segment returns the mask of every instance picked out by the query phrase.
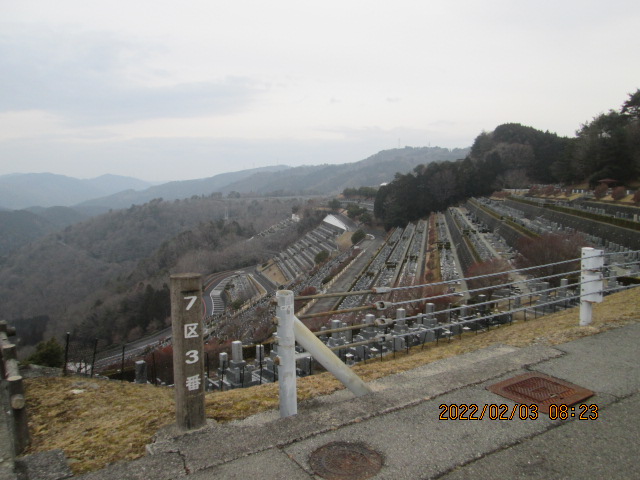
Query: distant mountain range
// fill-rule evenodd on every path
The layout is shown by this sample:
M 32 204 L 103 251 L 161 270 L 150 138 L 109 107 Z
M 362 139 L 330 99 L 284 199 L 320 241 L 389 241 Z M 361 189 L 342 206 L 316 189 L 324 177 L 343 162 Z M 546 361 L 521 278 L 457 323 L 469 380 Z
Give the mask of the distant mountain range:
M 48 173 L 15 174 L 0 176 L 0 257 L 5 256 L 21 246 L 45 235 L 86 219 L 109 211 L 129 208 L 132 204 L 141 205 L 159 197 L 166 201 L 209 195 L 217 192 L 226 195 L 230 193 L 285 196 L 338 194 L 348 187 L 375 186 L 392 181 L 397 173 L 411 172 L 417 165 L 440 161 L 456 160 L 467 156 L 470 149 L 450 149 L 436 147 L 406 148 L 386 150 L 358 162 L 344 164 L 291 167 L 280 165 L 226 173 L 203 179 L 171 182 L 159 185 L 128 177 L 108 175 L 86 180 Z
M 209 195 L 215 192 L 227 194 L 234 191 L 243 194 L 270 195 L 328 195 L 340 193 L 347 187 L 375 186 L 392 180 L 397 172 L 404 173 L 410 171 L 418 165 L 438 161 L 457 160 L 467 156 L 470 149 L 449 149 L 437 147 L 424 147 L 418 148 L 406 147 L 402 149 L 395 149 L 382 151 L 362 161 L 336 165 L 323 165 L 294 167 L 280 166 L 265 167 L 218 175 L 203 179 L 171 182 L 151 187 L 141 191 L 130 190 L 82 202 L 79 206 L 83 207 L 126 208 L 133 204 L 142 204 L 156 198 L 161 198 L 168 201 L 176 199 L 188 198 L 194 195 Z
M 215 192 L 265 195 L 310 194 L 326 195 L 340 193 L 347 187 L 375 186 L 392 180 L 397 172 L 406 173 L 420 164 L 464 158 L 469 153 L 469 149 L 449 149 L 437 147 L 405 148 L 382 151 L 364 160 L 347 164 L 292 167 L 280 165 L 226 173 L 203 179 L 170 182 L 158 185 L 133 178 L 113 175 L 105 175 L 92 179 L 84 180 L 48 173 L 15 174 L 0 176 L 0 209 L 18 210 L 33 207 L 72 206 L 84 214 L 92 215 L 112 209 L 128 208 L 133 204 L 143 204 L 155 198 L 170 200 L 189 198 L 195 195 L 209 195 Z
M 299 195 L 304 194 L 316 194 L 327 195 L 340 193 L 347 187 L 375 186 L 392 181 L 397 173 L 407 173 L 420 164 L 424 165 L 436 161 L 452 161 L 466 157 L 470 149 L 449 149 L 437 147 L 424 147 L 418 148 L 406 147 L 402 149 L 385 150 L 358 162 L 334 165 L 307 166 L 292 168 L 284 172 L 276 172 L 264 175 L 254 175 L 225 187 L 222 191 L 254 192 L 260 194 L 267 194 L 271 193 Z
M 179 199 L 189 198 L 195 195 L 209 195 L 215 192 L 223 192 L 230 185 L 240 182 L 249 177 L 254 176 L 258 177 L 267 174 L 289 170 L 292 167 L 282 166 L 272 166 L 220 174 L 212 177 L 201 179 L 170 182 L 150 187 L 143 190 L 137 189 L 129 189 L 103 197 L 89 199 L 80 203 L 77 207 L 99 207 L 115 209 L 127 208 L 134 204 L 141 205 L 154 199 L 161 198 L 168 201 Z
M 16 210 L 35 206 L 39 207 L 70 206 L 78 204 L 89 199 L 108 195 L 125 190 L 132 189 L 140 190 L 149 188 L 153 184 L 135 178 L 112 175 L 104 175 L 91 179 L 78 179 L 66 176 L 49 173 L 29 173 L 25 174 L 13 174 L 0 176 L 0 208 Z

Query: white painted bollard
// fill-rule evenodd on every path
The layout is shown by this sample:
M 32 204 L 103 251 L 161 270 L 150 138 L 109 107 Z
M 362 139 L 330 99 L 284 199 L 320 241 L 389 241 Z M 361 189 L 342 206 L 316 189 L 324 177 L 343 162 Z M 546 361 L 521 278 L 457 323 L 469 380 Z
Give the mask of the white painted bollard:
M 602 302 L 603 296 L 603 288 L 602 269 L 604 265 L 604 251 L 595 249 L 590 247 L 584 247 L 582 250 L 581 275 L 580 302 L 580 326 L 586 326 L 590 324 L 592 320 L 593 303 L 598 303 Z
M 278 324 L 277 333 L 278 346 L 277 350 L 279 363 L 278 368 L 279 395 L 280 413 L 281 418 L 297 414 L 297 385 L 295 355 L 294 314 L 294 295 L 292 291 L 286 290 L 280 290 L 276 294 L 277 303 L 276 314 Z

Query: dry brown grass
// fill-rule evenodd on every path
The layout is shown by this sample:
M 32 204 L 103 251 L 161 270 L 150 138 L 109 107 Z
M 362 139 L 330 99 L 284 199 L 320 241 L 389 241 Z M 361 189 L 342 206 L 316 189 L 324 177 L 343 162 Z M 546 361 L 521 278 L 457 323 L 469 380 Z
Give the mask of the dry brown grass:
M 30 452 L 62 448 L 76 474 L 100 468 L 113 461 L 140 457 L 158 429 L 174 421 L 173 393 L 171 389 L 125 383 L 77 378 L 40 378 L 27 380 L 28 409 L 33 443 Z M 640 298 L 635 288 L 608 297 L 594 308 L 594 321 L 590 327 L 578 327 L 579 312 L 578 308 L 523 322 L 519 322 L 476 335 L 472 333 L 447 341 L 411 349 L 409 353 L 397 353 L 395 360 L 390 356 L 353 367 L 354 371 L 366 381 L 405 371 L 436 360 L 461 354 L 496 344 L 506 344 L 520 347 L 537 343 L 555 345 L 638 321 L 640 317 Z M 207 416 L 220 421 L 239 419 L 279 406 L 277 385 L 267 384 L 262 386 L 206 395 Z M 328 373 L 298 379 L 298 398 L 302 400 L 331 393 L 344 387 Z
M 279 268 L 274 262 L 270 260 L 268 265 L 260 272 L 272 281 L 277 284 L 283 284 L 287 282 L 286 278 L 282 272 Z
M 26 383 L 27 404 L 32 442 L 29 452 L 34 452 L 59 448 L 63 449 L 73 471 L 79 473 L 99 468 L 113 461 L 140 457 L 151 437 L 161 426 L 171 422 L 173 411 L 173 392 L 168 389 L 110 381 L 84 379 L 79 377 L 51 378 L 29 379 Z
M 338 248 L 341 252 L 345 250 L 346 250 L 352 246 L 351 238 L 353 234 L 353 232 L 347 231 L 342 234 L 336 238 L 336 243 L 338 247 Z

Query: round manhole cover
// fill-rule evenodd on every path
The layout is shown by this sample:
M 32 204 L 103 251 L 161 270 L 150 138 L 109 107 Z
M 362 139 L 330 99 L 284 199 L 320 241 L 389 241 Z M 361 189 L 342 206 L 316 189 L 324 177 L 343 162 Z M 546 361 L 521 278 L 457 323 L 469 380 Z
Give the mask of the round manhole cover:
M 377 474 L 383 465 L 383 458 L 381 454 L 367 447 L 364 443 L 356 442 L 332 442 L 317 449 L 310 455 L 309 462 L 314 473 L 327 480 L 365 480 Z

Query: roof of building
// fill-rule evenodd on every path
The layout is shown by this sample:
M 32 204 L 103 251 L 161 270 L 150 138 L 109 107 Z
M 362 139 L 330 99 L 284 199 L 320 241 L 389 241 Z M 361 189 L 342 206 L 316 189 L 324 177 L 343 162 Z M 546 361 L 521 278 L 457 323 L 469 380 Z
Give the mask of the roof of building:
M 331 225 L 341 229 L 345 231 L 350 231 L 350 229 L 346 222 L 341 219 L 337 216 L 332 214 L 326 216 L 323 220 L 323 222 L 325 222 Z

